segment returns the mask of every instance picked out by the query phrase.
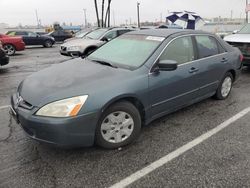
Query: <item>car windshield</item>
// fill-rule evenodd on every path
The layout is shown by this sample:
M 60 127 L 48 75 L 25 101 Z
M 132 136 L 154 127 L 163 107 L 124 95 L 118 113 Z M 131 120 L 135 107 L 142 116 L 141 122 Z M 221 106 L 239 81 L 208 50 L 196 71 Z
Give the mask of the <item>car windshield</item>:
M 238 33 L 243 34 L 250 34 L 250 24 L 248 24 L 244 26 Z
M 102 36 L 109 30 L 107 29 L 99 29 L 94 31 L 93 31 L 86 35 L 87 38 L 93 39 L 97 40 Z
M 141 35 L 122 35 L 122 36 L 115 39 L 109 42 L 103 46 L 98 49 L 90 55 L 87 58 L 91 60 L 107 62 L 118 67 L 130 69 L 134 69 L 140 67 L 150 56 L 156 49 L 165 38 L 161 37 L 157 37 Z
M 77 38 L 81 38 L 85 36 L 89 31 L 83 30 L 85 31 L 80 31 L 75 34 L 76 39 Z

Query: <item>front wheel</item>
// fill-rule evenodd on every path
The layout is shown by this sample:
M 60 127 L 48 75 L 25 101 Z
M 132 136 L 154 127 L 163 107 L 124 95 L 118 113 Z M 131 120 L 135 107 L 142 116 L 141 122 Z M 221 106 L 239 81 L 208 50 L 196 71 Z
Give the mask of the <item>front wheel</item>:
M 3 48 L 6 54 L 10 56 L 14 55 L 16 51 L 15 47 L 11 44 L 7 44 L 3 46 Z
M 215 98 L 219 100 L 223 100 L 227 98 L 229 95 L 231 91 L 233 83 L 233 77 L 231 73 L 229 71 L 223 78 L 216 92 L 215 97 Z
M 99 121 L 96 131 L 96 143 L 100 146 L 109 149 L 113 149 L 121 147 L 131 143 L 132 142 L 139 136 L 141 128 L 141 119 L 140 114 L 136 107 L 132 104 L 128 102 L 119 102 L 109 107 L 103 114 L 100 120 Z

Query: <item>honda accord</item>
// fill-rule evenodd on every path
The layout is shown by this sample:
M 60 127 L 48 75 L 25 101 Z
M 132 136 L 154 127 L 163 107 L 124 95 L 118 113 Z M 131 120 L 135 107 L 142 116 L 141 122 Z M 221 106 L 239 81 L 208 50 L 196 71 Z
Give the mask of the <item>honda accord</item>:
M 226 99 L 229 95 L 234 81 L 238 78 L 242 65 L 242 56 L 239 50 L 231 46 L 215 35 L 203 32 L 187 30 L 172 30 L 159 29 L 155 30 L 147 30 L 135 31 L 123 35 L 107 43 L 83 59 L 79 58 L 47 68 L 28 77 L 20 84 L 16 92 L 11 96 L 11 113 L 29 137 L 39 141 L 62 146 L 74 147 L 85 146 L 92 146 L 94 143 L 102 147 L 111 149 L 120 147 L 131 143 L 139 136 L 142 125 L 147 125 L 155 119 L 212 96 L 220 100 Z

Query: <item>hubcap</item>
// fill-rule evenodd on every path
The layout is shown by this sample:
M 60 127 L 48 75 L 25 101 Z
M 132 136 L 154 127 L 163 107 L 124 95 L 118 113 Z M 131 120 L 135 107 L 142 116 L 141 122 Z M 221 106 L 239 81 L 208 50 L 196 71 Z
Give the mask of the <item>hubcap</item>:
M 130 114 L 127 113 L 122 111 L 116 111 L 118 112 L 114 112 L 105 117 L 101 125 L 101 133 L 104 139 L 105 140 L 111 143 L 120 143 L 124 141 L 130 137 L 133 131 L 134 127 L 134 121 Z
M 223 97 L 227 97 L 229 94 L 231 90 L 232 85 L 232 81 L 231 77 L 226 77 L 223 82 L 222 84 L 221 93 Z
M 9 55 L 13 55 L 15 51 L 14 47 L 10 45 L 6 45 L 5 44 L 4 49 L 8 56 Z
M 52 45 L 50 41 L 47 41 L 46 43 L 46 47 L 51 47 Z

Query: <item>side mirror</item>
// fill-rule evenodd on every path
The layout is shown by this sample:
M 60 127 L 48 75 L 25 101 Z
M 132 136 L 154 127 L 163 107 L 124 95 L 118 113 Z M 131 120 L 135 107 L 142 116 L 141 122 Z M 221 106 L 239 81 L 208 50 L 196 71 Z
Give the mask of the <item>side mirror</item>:
M 101 40 L 105 42 L 108 42 L 109 40 L 107 37 L 103 37 Z
M 40 34 L 37 34 L 36 37 L 40 37 Z
M 160 71 L 173 71 L 177 69 L 178 65 L 178 63 L 176 61 L 172 60 L 161 60 L 160 62 L 159 60 L 158 67 Z

